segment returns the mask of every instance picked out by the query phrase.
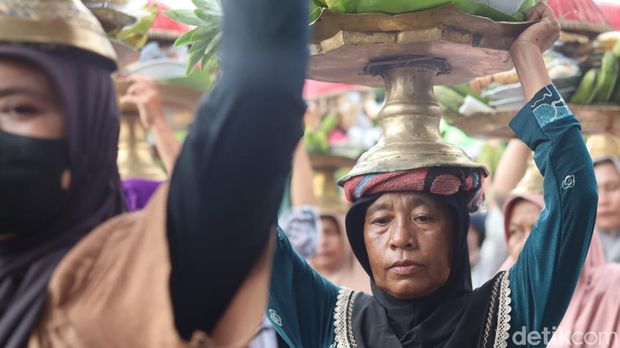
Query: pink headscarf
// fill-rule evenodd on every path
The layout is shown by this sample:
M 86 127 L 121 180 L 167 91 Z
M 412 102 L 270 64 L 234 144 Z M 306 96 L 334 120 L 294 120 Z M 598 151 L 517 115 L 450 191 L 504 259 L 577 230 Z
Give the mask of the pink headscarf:
M 620 347 L 620 290 L 620 264 L 606 263 L 601 242 L 597 231 L 595 231 L 571 302 L 561 323 L 548 346 L 550 348 L 615 348 Z M 543 195 L 528 194 L 526 195 L 515 195 L 509 198 L 504 206 L 506 242 L 508 238 L 508 221 L 510 220 L 515 203 L 520 199 L 527 200 L 543 208 Z M 507 270 L 515 263 L 509 256 L 500 269 Z M 594 338 L 597 342 L 593 343 Z
M 557 332 L 548 347 L 555 348 L 620 347 L 620 290 L 620 264 L 606 263 L 601 242 L 597 231 L 595 231 L 592 238 L 591 245 L 582 270 L 573 298 Z M 597 344 L 587 344 L 586 339 L 597 337 Z
M 504 224 L 505 240 L 508 245 L 509 237 L 509 222 L 513 211 L 515 206 L 519 201 L 524 200 L 532 203 L 539 207 L 542 210 L 544 207 L 544 199 L 542 194 L 526 193 L 521 194 L 511 194 L 505 202 L 503 207 L 504 217 Z

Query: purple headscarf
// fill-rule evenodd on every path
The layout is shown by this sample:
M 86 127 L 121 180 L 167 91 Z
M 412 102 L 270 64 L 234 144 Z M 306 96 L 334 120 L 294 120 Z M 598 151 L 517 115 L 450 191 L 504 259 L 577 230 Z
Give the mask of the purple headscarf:
M 36 233 L 24 235 L 0 243 L 0 346 L 7 348 L 24 346 L 37 322 L 47 295 L 47 285 L 57 265 L 66 253 L 83 237 L 101 223 L 124 210 L 120 180 L 116 163 L 119 127 L 119 115 L 114 87 L 109 74 L 116 68 L 114 63 L 102 57 L 77 49 L 65 47 L 47 48 L 14 44 L 0 44 L 0 56 L 29 62 L 46 74 L 54 88 L 63 111 L 67 147 L 72 180 L 69 195 L 69 201 L 60 218 L 47 228 Z

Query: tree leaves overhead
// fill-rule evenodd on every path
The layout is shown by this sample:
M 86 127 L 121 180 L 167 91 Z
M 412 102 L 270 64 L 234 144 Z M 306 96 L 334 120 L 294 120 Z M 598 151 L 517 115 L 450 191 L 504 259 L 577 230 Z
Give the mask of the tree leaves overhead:
M 210 61 L 215 61 L 217 51 L 221 43 L 222 36 L 221 32 L 222 16 L 222 7 L 221 0 L 192 0 L 197 9 L 191 10 L 184 9 L 176 10 L 170 10 L 165 13 L 168 17 L 178 22 L 195 27 L 195 28 L 179 37 L 175 42 L 175 46 L 190 46 L 189 52 L 190 56 L 186 70 L 188 76 L 194 69 L 197 63 L 201 62 L 201 68 L 203 69 L 208 66 Z

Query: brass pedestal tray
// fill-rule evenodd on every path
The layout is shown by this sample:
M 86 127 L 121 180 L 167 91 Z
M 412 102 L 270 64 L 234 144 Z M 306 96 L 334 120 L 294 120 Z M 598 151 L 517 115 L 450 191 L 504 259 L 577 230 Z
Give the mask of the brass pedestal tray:
M 509 121 L 516 115 L 519 110 L 505 111 L 493 113 L 479 113 L 468 116 L 462 116 L 448 123 L 460 129 L 470 136 L 481 138 L 512 138 L 516 136 L 508 126 Z M 598 134 L 605 133 L 620 136 L 620 105 L 570 105 L 571 110 L 575 113 L 581 124 L 583 134 Z
M 386 102 L 379 116 L 383 133 L 377 145 L 362 155 L 351 172 L 340 180 L 340 184 L 352 177 L 365 174 L 439 166 L 451 166 L 483 169 L 459 148 L 442 140 L 438 128 L 442 113 L 432 91 L 433 84 L 455 84 L 465 82 L 479 76 L 492 74 L 513 68 L 508 55 L 512 42 L 532 23 L 501 23 L 485 18 L 462 13 L 451 5 L 430 10 L 397 15 L 373 14 L 343 14 L 326 11 L 313 26 L 313 37 L 311 43 L 312 58 L 308 74 L 310 79 L 374 86 L 386 86 Z
M 407 55 L 445 58 L 450 66 L 450 74 L 439 75 L 434 79 L 435 84 L 456 84 L 472 80 L 476 77 L 488 75 L 512 69 L 512 64 L 509 58 L 509 49 L 515 38 L 532 23 L 527 22 L 519 23 L 497 22 L 490 19 L 460 12 L 451 5 L 430 10 L 394 15 L 376 13 L 364 14 L 345 14 L 326 11 L 313 26 L 313 34 L 311 45 L 312 62 L 309 68 L 309 76 L 316 80 L 347 83 L 378 87 L 385 86 L 381 76 L 371 74 L 367 70 L 368 62 Z

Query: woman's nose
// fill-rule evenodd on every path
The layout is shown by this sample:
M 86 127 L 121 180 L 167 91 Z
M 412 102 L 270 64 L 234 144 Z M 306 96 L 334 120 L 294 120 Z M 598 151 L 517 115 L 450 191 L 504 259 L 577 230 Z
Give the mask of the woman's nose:
M 415 238 L 415 233 L 413 229 L 405 219 L 401 219 L 394 227 L 394 229 L 390 236 L 390 245 L 392 249 L 411 249 L 417 246 Z
M 603 189 L 599 188 L 598 193 L 598 204 L 599 206 L 603 206 L 607 205 L 608 201 L 608 199 L 607 201 L 608 195 L 605 189 Z

